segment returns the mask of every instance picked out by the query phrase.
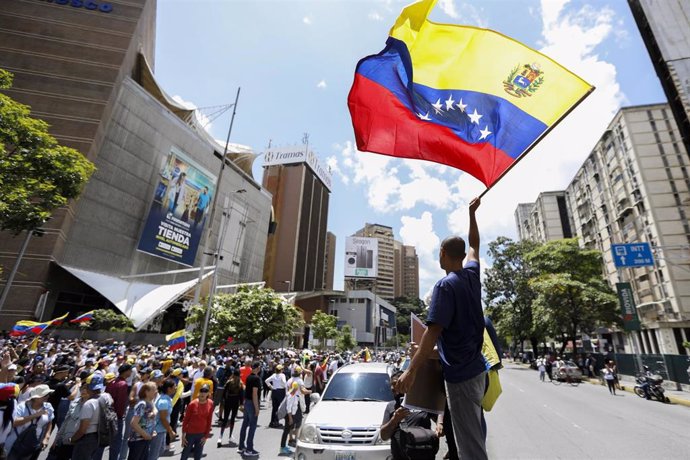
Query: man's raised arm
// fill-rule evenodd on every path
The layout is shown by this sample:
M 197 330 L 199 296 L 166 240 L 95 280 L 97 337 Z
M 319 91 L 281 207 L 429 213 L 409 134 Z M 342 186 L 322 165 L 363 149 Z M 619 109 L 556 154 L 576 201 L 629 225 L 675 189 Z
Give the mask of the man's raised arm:
M 480 238 L 475 213 L 481 202 L 479 198 L 475 198 L 470 202 L 469 209 L 469 220 L 470 224 L 469 227 L 468 242 L 469 246 L 468 255 L 468 261 L 475 261 L 479 262 L 479 256 Z

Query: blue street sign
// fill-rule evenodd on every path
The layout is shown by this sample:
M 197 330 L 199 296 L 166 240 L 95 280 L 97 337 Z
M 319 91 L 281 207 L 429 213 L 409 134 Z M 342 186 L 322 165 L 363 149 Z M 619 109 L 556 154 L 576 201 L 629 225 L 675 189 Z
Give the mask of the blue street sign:
M 645 242 L 641 243 L 615 244 L 610 245 L 615 265 L 617 268 L 626 267 L 654 266 L 654 261 L 650 245 Z

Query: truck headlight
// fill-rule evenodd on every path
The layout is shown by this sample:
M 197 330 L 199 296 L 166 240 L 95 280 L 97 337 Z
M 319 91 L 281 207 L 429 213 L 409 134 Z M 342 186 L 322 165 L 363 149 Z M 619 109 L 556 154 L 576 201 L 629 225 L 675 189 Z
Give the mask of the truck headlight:
M 320 444 L 320 438 L 317 426 L 314 424 L 304 424 L 301 428 L 300 432 L 298 437 L 300 441 L 307 443 L 314 444 Z

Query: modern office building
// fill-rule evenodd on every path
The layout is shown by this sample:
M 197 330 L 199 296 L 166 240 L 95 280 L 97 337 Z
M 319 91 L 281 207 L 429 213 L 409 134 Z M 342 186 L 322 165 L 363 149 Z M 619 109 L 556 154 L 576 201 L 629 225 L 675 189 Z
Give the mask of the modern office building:
M 394 239 L 394 259 L 395 263 L 394 270 L 395 297 L 407 297 L 415 299 L 419 299 L 419 262 L 415 247 L 409 245 L 405 245 Z
M 272 203 L 276 225 L 275 232 L 268 236 L 263 274 L 268 286 L 277 291 L 314 291 L 323 290 L 325 273 L 327 221 L 331 183 L 331 174 L 328 169 L 308 147 L 302 145 L 297 147 L 271 148 L 264 153 L 264 164 L 263 185 L 273 196 Z
M 14 87 L 5 93 L 32 108 L 32 115 L 49 123 L 51 132 L 59 142 L 82 152 L 98 168 L 79 199 L 54 212 L 44 236 L 31 238 L 0 315 L 0 328 L 6 329 L 18 320 L 34 318 L 44 320 L 67 312 L 74 314 L 98 308 L 114 308 L 130 316 L 136 327 L 169 332 L 184 325 L 183 301 L 193 296 L 199 271 L 187 269 L 203 264 L 201 249 L 206 234 L 210 253 L 219 248 L 218 284 L 260 281 L 271 212 L 271 196 L 251 176 L 251 163 L 255 155 L 247 148 L 234 145 L 225 161 L 226 167 L 221 183 L 217 183 L 224 149 L 211 138 L 197 121 L 196 113 L 173 102 L 153 77 L 156 0 L 132 0 L 125 2 L 49 2 L 37 0 L 4 1 L 0 10 L 0 67 L 14 73 Z M 1 286 L 5 288 L 6 277 L 14 265 L 25 237 L 1 233 L 0 238 L 0 263 L 3 267 Z M 217 212 L 210 223 L 211 200 L 200 198 L 218 195 L 218 209 L 227 204 L 227 213 Z
M 335 234 L 329 231 L 326 235 L 325 264 L 324 262 L 324 285 L 323 289 L 329 291 L 333 290 L 334 277 L 336 254 L 336 238 Z
M 383 346 L 387 340 L 395 336 L 396 314 L 396 308 L 381 297 L 368 290 L 352 290 L 331 298 L 329 313 L 337 317 L 339 328 L 346 324 L 351 327 L 357 342 L 359 346 Z
M 346 279 L 346 289 L 350 289 L 357 290 L 364 287 L 369 288 L 379 296 L 387 300 L 391 300 L 395 298 L 395 256 L 393 230 L 391 227 L 383 225 L 366 223 L 364 227 L 356 232 L 353 236 L 360 237 L 376 238 L 378 241 L 378 251 L 377 264 L 378 270 L 376 279 Z
M 630 7 L 666 96 L 677 125 L 678 131 L 684 142 L 686 151 L 690 152 L 690 3 L 686 0 L 628 0 Z
M 521 240 L 530 240 L 543 242 L 573 237 L 572 226 L 572 218 L 567 206 L 565 191 L 541 192 L 534 203 L 519 203 L 514 214 L 518 231 L 518 235 Z
M 688 219 L 690 199 L 690 161 L 669 105 L 655 104 L 623 108 L 615 116 L 609 126 L 567 188 L 566 192 L 574 223 L 574 230 L 583 246 L 603 251 L 604 273 L 612 287 L 621 282 L 630 282 L 642 328 L 632 334 L 638 350 L 647 353 L 683 354 L 682 342 L 690 339 L 690 223 Z M 648 242 L 654 250 L 654 266 L 616 269 L 611 251 L 611 244 Z M 617 351 L 623 346 L 628 353 L 637 350 L 622 334 L 614 333 L 610 339 Z

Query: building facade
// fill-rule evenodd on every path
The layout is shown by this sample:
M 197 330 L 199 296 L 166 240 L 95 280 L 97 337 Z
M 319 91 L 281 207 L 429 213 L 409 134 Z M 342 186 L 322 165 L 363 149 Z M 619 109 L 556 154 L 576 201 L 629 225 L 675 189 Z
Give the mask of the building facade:
M 336 253 L 336 235 L 329 231 L 326 235 L 326 243 L 324 271 L 325 269 L 324 277 L 324 285 L 323 289 L 327 291 L 332 291 L 333 289 L 335 265 Z
M 144 0 L 96 4 L 109 6 L 95 9 L 39 0 L 13 0 L 4 2 L 0 14 L 0 67 L 15 73 L 14 87 L 6 94 L 32 107 L 32 115 L 50 123 L 50 131 L 60 143 L 81 151 L 97 168 L 79 199 L 54 212 L 43 237 L 31 239 L 0 315 L 0 328 L 7 328 L 17 320 L 35 318 L 43 320 L 68 312 L 72 315 L 97 308 L 114 308 L 129 316 L 137 327 L 170 332 L 184 325 L 183 299 L 191 297 L 198 280 L 198 270 L 179 270 L 202 265 L 201 242 L 192 240 L 187 262 L 183 263 L 142 248 L 151 212 L 160 213 L 173 181 L 183 171 L 189 171 L 190 181 L 179 186 L 171 215 L 185 229 L 201 225 L 211 248 L 220 248 L 218 283 L 260 281 L 271 210 L 271 197 L 251 176 L 251 160 L 255 157 L 247 148 L 238 148 L 226 158 L 222 183 L 217 182 L 223 151 L 198 124 L 194 112 L 176 105 L 157 83 L 153 75 L 156 0 Z M 200 192 L 191 175 L 202 170 L 218 194 L 219 208 L 227 202 L 229 214 L 218 212 L 210 223 L 208 209 L 198 213 L 194 199 Z M 0 259 L 5 277 L 14 265 L 24 236 L 15 237 L 6 233 L 0 234 Z M 249 161 L 243 167 L 238 166 L 240 159 Z
M 391 227 L 383 225 L 366 223 L 364 227 L 356 232 L 353 236 L 360 237 L 376 238 L 378 240 L 377 277 L 371 280 L 363 280 L 359 287 L 370 286 L 373 292 L 384 299 L 391 300 L 395 298 L 395 255 L 393 231 Z M 346 280 L 346 290 L 348 285 L 352 289 L 357 290 L 360 280 L 353 278 Z
M 669 103 L 670 109 L 674 116 L 679 133 L 684 142 L 686 151 L 690 151 L 690 3 L 686 0 L 628 0 L 631 10 Z
M 324 289 L 326 270 L 326 245 L 327 225 L 331 180 L 330 172 L 321 164 L 315 154 L 303 145 L 295 148 L 276 148 L 265 153 L 263 185 L 273 196 L 272 202 L 276 224 L 275 232 L 268 236 L 263 274 L 268 286 L 279 292 L 294 291 L 315 291 Z
M 530 240 L 543 242 L 573 237 L 572 226 L 572 218 L 568 209 L 565 191 L 541 192 L 534 203 L 520 203 L 516 209 L 515 217 L 518 235 L 521 240 Z
M 396 313 L 396 308 L 381 297 L 368 290 L 351 290 L 331 299 L 329 313 L 337 317 L 339 329 L 347 323 L 351 328 L 359 346 L 383 346 L 387 340 L 395 337 Z
M 690 162 L 670 108 L 666 103 L 624 108 L 619 111 L 567 188 L 566 193 L 574 224 L 574 229 L 582 246 L 603 251 L 604 273 L 612 287 L 621 282 L 629 282 L 632 287 L 642 328 L 626 338 L 620 333 L 612 337 L 616 350 L 624 345 L 627 352 L 683 354 L 682 341 L 690 339 L 690 223 L 688 219 L 690 199 Z M 645 242 L 651 245 L 655 255 L 654 266 L 616 269 L 611 251 L 611 244 Z
M 419 262 L 415 247 L 409 245 L 405 245 L 398 241 L 394 241 L 394 256 L 395 266 L 394 270 L 395 290 L 395 297 L 406 297 L 415 299 L 419 299 Z

